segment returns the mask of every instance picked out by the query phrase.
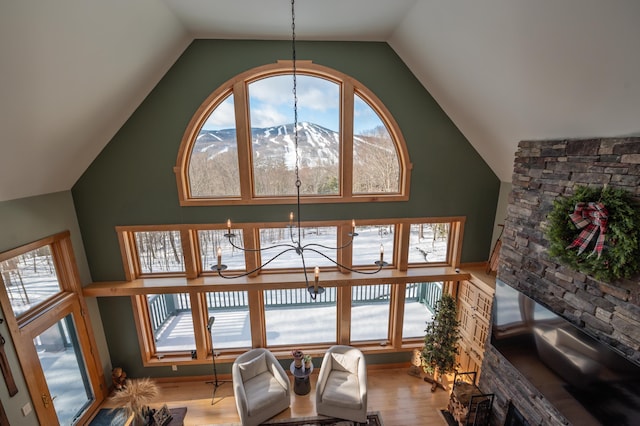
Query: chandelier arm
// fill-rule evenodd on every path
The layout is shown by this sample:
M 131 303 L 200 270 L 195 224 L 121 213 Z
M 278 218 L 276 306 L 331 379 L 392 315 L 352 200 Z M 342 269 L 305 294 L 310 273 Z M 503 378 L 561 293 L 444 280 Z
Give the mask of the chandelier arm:
M 330 257 L 323 253 L 319 251 L 312 248 L 308 248 L 307 249 L 305 245 L 305 249 L 313 252 L 318 254 L 322 256 L 340 268 L 343 268 L 351 272 L 367 275 L 372 275 L 378 273 L 382 268 L 388 264 L 385 262 L 381 262 L 377 261 L 373 263 L 379 267 L 375 270 L 358 270 L 344 265 L 336 261 Z M 306 274 L 306 268 L 305 271 Z
M 230 244 L 236 249 L 237 249 L 243 252 L 260 252 L 274 248 L 287 247 L 291 249 L 296 249 L 296 246 L 295 246 L 291 244 L 279 244 L 271 246 L 266 247 L 262 247 L 258 249 L 242 248 L 244 247 L 237 246 L 233 243 L 231 239 L 229 239 Z
M 290 244 L 286 243 L 288 244 L 278 244 L 258 249 L 247 249 L 244 251 L 255 252 L 260 252 L 271 249 L 278 248 L 287 248 L 290 250 L 296 250 L 297 246 Z
M 262 269 L 276 259 L 282 255 L 290 251 L 294 251 L 297 249 L 294 247 L 288 246 L 289 248 L 279 253 L 264 263 L 252 270 L 240 274 L 228 275 L 226 276 L 222 274 L 222 268 L 218 269 L 217 267 L 211 268 L 217 271 L 219 276 L 223 278 L 229 279 L 233 279 L 241 277 L 247 276 Z
M 228 240 L 232 247 L 233 247 L 236 249 L 243 251 L 250 251 L 253 249 L 246 249 L 242 247 L 238 246 L 233 243 L 233 238 L 235 238 L 235 234 L 231 234 L 229 230 L 229 233 L 224 235 L 228 238 Z
M 309 283 L 308 276 L 306 268 L 306 264 L 303 252 L 301 252 L 300 255 L 302 263 L 305 281 L 306 287 L 309 288 Z

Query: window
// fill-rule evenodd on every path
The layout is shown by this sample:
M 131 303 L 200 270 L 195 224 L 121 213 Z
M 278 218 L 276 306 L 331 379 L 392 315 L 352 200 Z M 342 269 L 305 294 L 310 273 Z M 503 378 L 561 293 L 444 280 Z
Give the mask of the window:
M 22 371 L 27 372 L 24 376 L 31 400 L 50 403 L 53 409 L 41 403 L 32 404 L 39 424 L 84 424 L 106 396 L 103 388 L 102 367 L 95 345 L 85 300 L 81 295 L 82 290 L 69 233 L 65 231 L 0 254 L 0 280 L 2 284 L 0 302 L 6 323 L 17 353 Z
M 389 337 L 389 323 L 390 305 L 392 286 L 388 284 L 381 285 L 356 285 L 352 286 L 351 327 L 351 341 L 379 341 L 386 342 Z
M 411 166 L 402 133 L 389 112 L 376 96 L 354 79 L 337 71 L 305 61 L 296 62 L 298 110 L 298 157 L 294 148 L 294 123 L 292 63 L 288 60 L 250 70 L 230 80 L 211 94 L 196 112 L 186 130 L 181 144 L 175 169 L 181 205 L 212 205 L 229 203 L 244 204 L 289 203 L 295 195 L 295 167 L 298 163 L 302 196 L 316 202 L 403 201 L 408 199 Z M 241 169 L 251 173 L 240 173 Z
M 62 289 L 58 279 L 50 245 L 46 245 L 0 262 L 0 269 L 6 290 L 14 315 L 18 316 L 37 305 L 42 303 L 59 293 Z
M 154 337 L 156 353 L 184 351 L 191 351 L 196 349 L 190 299 L 188 294 L 184 293 L 177 293 L 173 294 L 147 294 L 147 300 L 148 310 Z
M 323 294 L 319 296 L 314 303 L 311 299 L 309 293 L 304 288 L 268 290 L 264 290 L 265 309 L 266 337 L 268 346 L 278 346 L 285 345 L 290 348 L 295 346 L 320 342 L 327 344 L 333 344 L 337 341 L 336 322 L 337 315 L 336 302 L 336 287 L 328 287 Z
M 201 266 L 203 270 L 213 270 L 217 262 L 218 247 L 220 250 L 220 256 L 225 258 L 225 263 L 229 271 L 242 271 L 246 270 L 246 265 L 244 253 L 233 246 L 244 247 L 242 229 L 233 229 L 234 236 L 232 245 L 225 235 L 228 231 L 218 230 L 198 230 L 198 236 L 200 251 Z
M 411 225 L 410 233 L 409 254 L 409 264 L 431 263 L 447 262 L 449 251 L 450 224 L 445 222 L 438 222 L 436 223 L 420 223 Z
M 322 267 L 326 266 L 330 267 L 334 265 L 331 261 L 317 252 L 322 253 L 335 261 L 336 259 L 336 250 L 330 250 L 326 247 L 333 248 L 337 246 L 337 227 L 301 227 L 299 234 L 295 228 L 264 228 L 260 229 L 260 247 L 264 249 L 261 255 L 263 264 L 273 258 L 272 262 L 267 265 L 266 269 L 274 269 L 279 268 L 283 269 L 300 268 L 300 257 L 293 248 L 279 256 L 283 249 L 282 244 L 291 244 L 292 240 L 296 241 L 300 238 L 301 245 L 305 248 L 304 253 L 306 263 L 308 267 L 313 267 L 317 266 Z
M 379 114 L 359 95 L 355 94 L 354 103 L 353 179 L 353 194 L 396 193 L 400 191 L 400 163 L 392 136 Z
M 370 266 L 382 256 L 384 261 L 392 265 L 394 264 L 395 230 L 395 224 L 380 224 L 382 225 L 356 226 L 357 237 L 353 240 L 353 266 Z
M 220 292 L 209 292 L 205 294 L 208 317 L 214 317 L 213 323 L 209 331 L 212 345 L 214 350 L 236 348 L 251 348 L 251 333 L 249 309 L 248 291 L 222 291 Z
M 296 160 L 294 140 L 294 124 L 292 86 L 292 77 L 289 73 L 262 78 L 248 84 L 250 122 L 252 146 L 253 181 L 255 197 L 291 196 L 295 195 L 295 170 Z M 340 192 L 337 183 L 339 179 L 340 139 L 339 135 L 340 117 L 340 87 L 337 83 L 318 77 L 307 75 L 297 76 L 299 158 L 300 176 L 302 184 L 301 195 L 336 195 Z
M 374 263 L 382 258 L 389 264 L 385 267 L 400 269 L 434 266 L 455 266 L 458 258 L 464 217 L 443 218 L 381 219 L 358 221 L 308 221 L 303 223 L 299 233 L 296 227 L 292 228 L 282 223 L 233 223 L 231 231 L 221 225 L 116 226 L 128 280 L 132 280 L 140 277 L 183 276 L 190 278 L 207 275 L 217 276 L 213 270 L 217 262 L 218 249 L 228 273 L 249 271 L 264 263 L 269 262 L 262 270 L 252 274 L 301 271 L 302 267 L 299 256 L 293 248 L 292 240 L 301 239 L 307 268 L 320 267 L 322 271 L 338 269 L 329 259 L 336 260 L 344 266 L 360 269 L 374 269 Z M 16 285 L 9 289 L 19 298 Z M 350 245 L 348 234 L 357 233 Z M 231 244 L 226 236 L 229 232 L 233 235 Z M 282 253 L 286 245 L 291 245 L 291 250 Z M 245 252 L 239 248 L 251 248 Z
M 426 322 L 431 318 L 433 307 L 443 292 L 443 275 L 450 274 L 456 281 L 459 276 L 455 271 L 460 255 L 459 249 L 465 219 L 461 217 L 442 218 L 413 218 L 303 222 L 299 233 L 282 222 L 230 223 L 230 229 L 223 224 L 136 226 L 120 226 L 116 228 L 121 243 L 126 272 L 131 281 L 140 278 L 142 291 L 134 291 L 134 312 L 145 365 L 211 362 L 212 351 L 233 355 L 256 346 L 287 352 L 296 347 L 314 348 L 334 344 L 354 344 L 364 346 L 400 348 L 405 344 L 416 345 L 423 339 Z M 313 301 L 306 290 L 300 257 L 293 249 L 279 256 L 283 247 L 293 239 L 302 239 L 310 284 L 313 285 L 313 267 L 320 266 L 320 284 L 326 290 Z M 229 275 L 235 271 L 240 275 L 275 257 L 263 270 L 232 280 L 222 278 L 211 268 L 217 261 L 218 248 Z M 381 245 L 387 265 L 380 275 L 362 275 L 347 270 L 341 271 L 324 256 L 338 260 L 345 266 L 370 273 L 379 259 Z M 174 265 L 184 265 L 184 271 L 166 270 L 165 252 L 183 257 Z M 151 272 L 136 266 L 155 257 L 161 259 Z M 426 259 L 420 253 L 434 249 L 439 257 Z M 233 234 L 233 245 L 229 244 L 226 234 Z M 347 235 L 356 232 L 352 245 Z M 250 250 L 243 251 L 234 247 L 245 247 Z M 345 245 L 344 251 L 334 249 Z
M 231 94 L 227 94 L 206 121 L 192 147 L 188 173 L 191 195 L 195 198 L 218 197 L 240 197 L 240 192 L 238 161 L 238 150 L 235 130 L 229 131 L 234 125 L 234 98 Z M 216 167 L 209 167 L 215 161 Z
M 141 274 L 145 274 L 173 272 L 184 272 L 184 263 L 182 254 L 181 239 L 179 232 L 175 231 L 150 231 L 146 232 L 134 232 L 139 267 Z
M 48 387 L 52 395 L 52 399 L 58 399 L 54 406 L 60 425 L 72 425 L 77 419 L 91 404 L 94 399 L 94 395 L 86 370 L 85 362 L 75 327 L 75 320 L 72 313 L 63 318 L 33 339 L 33 344 L 36 349 L 41 367 Z
M 409 283 L 405 285 L 405 301 L 402 339 L 407 339 L 419 337 L 423 338 L 425 334 L 425 330 L 428 322 L 432 321 L 436 302 L 441 298 L 443 290 L 443 282 L 421 282 L 419 283 Z

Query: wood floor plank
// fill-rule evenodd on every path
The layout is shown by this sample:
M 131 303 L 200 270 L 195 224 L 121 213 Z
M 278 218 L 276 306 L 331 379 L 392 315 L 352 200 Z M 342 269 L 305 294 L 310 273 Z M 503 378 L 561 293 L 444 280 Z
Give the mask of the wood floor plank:
M 407 374 L 407 369 L 399 368 L 375 369 L 368 372 L 368 398 L 370 411 L 379 411 L 386 426 L 419 426 L 430 425 L 441 426 L 446 424 L 438 411 L 447 406 L 448 392 L 438 390 L 432 393 L 429 384 L 420 379 Z M 205 380 L 191 381 L 159 382 L 160 396 L 149 405 L 158 408 L 166 403 L 169 408 L 186 406 L 188 410 L 185 420 L 185 426 L 200 426 L 239 422 L 231 383 L 224 383 L 216 390 L 216 397 L 212 402 L 213 385 Z M 308 395 L 301 396 L 292 393 L 290 408 L 277 415 L 276 419 L 311 416 L 315 416 L 315 386 L 317 374 L 311 375 L 312 389 Z M 108 399 L 101 408 L 111 408 L 113 406 Z

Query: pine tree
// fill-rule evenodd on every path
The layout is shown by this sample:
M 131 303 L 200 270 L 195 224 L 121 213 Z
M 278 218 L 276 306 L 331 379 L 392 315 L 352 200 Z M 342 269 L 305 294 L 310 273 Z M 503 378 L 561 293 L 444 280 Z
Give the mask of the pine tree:
M 456 303 L 454 298 L 448 294 L 444 294 L 441 299 L 436 304 L 434 317 L 432 322 L 428 323 L 425 331 L 424 346 L 421 353 L 422 366 L 425 372 L 433 376 L 433 379 L 425 378 L 425 380 L 433 383 L 431 391 L 435 391 L 438 386 L 444 387 L 440 382 L 439 377 L 454 371 L 456 367 L 456 356 L 458 352 L 458 342 L 460 335 L 458 328 L 459 324 L 457 317 Z

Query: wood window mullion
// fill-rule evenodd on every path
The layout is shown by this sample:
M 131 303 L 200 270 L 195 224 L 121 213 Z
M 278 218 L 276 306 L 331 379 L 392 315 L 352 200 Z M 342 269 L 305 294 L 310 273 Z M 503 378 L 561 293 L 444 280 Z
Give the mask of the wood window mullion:
M 340 161 L 342 185 L 342 198 L 353 198 L 353 155 L 354 147 L 353 140 L 354 128 L 353 124 L 354 114 L 354 88 L 352 83 L 345 81 L 342 86 L 341 121 L 341 129 L 340 133 L 341 145 L 341 161 Z
M 406 222 L 396 223 L 396 232 L 397 238 L 396 242 L 397 258 L 397 269 L 400 271 L 405 271 L 408 269 L 408 265 L 410 238 L 410 233 L 411 223 Z
M 262 348 L 267 347 L 264 302 L 263 290 L 248 290 L 248 296 L 251 334 L 252 344 L 252 348 Z
M 209 317 L 206 299 L 206 293 L 202 292 L 189 294 L 191 305 L 194 334 L 196 345 L 196 355 L 197 359 L 206 359 L 208 354 L 208 349 L 210 346 L 210 336 L 207 328 L 207 324 Z
M 337 251 L 336 255 L 338 263 L 347 267 L 353 267 L 353 244 L 349 244 L 341 250 Z M 337 247 L 342 247 L 346 245 L 353 237 L 349 235 L 352 231 L 351 222 L 349 222 L 342 225 L 338 225 L 338 236 Z M 340 272 L 347 273 L 350 272 L 343 268 L 339 268 Z
M 238 166 L 240 171 L 246 171 L 239 173 L 241 197 L 245 201 L 253 199 L 253 165 L 251 157 L 251 148 L 252 140 L 251 135 L 249 106 L 247 88 L 245 81 L 238 81 L 233 86 L 233 90 L 236 125 L 236 138 L 238 153 Z
M 198 277 L 198 269 L 199 262 L 198 258 L 199 252 L 199 248 L 196 230 L 183 229 L 179 230 L 180 234 L 181 244 L 184 260 L 185 272 L 187 279 L 193 279 Z
M 131 296 L 131 301 L 133 308 L 134 320 L 138 334 L 138 340 L 143 362 L 149 360 L 156 355 L 157 350 L 155 344 L 155 338 L 152 327 L 148 304 L 147 294 L 139 295 Z
M 398 349 L 402 347 L 403 333 L 403 326 L 405 302 L 406 288 L 407 284 L 392 284 L 392 293 L 390 303 L 390 317 L 389 332 L 391 344 L 394 348 Z
M 250 250 L 254 250 L 260 246 L 259 243 L 260 239 L 259 236 L 259 227 L 251 227 L 249 228 L 243 228 L 244 243 L 244 247 Z M 259 262 L 261 261 L 259 252 L 255 251 L 245 251 L 245 258 L 246 270 L 249 271 L 256 269 L 260 264 Z M 261 271 L 257 271 L 249 275 L 251 277 L 256 277 Z
M 337 344 L 346 345 L 351 345 L 350 341 L 351 337 L 350 333 L 351 327 L 351 285 L 344 285 L 336 288 L 337 296 L 336 308 L 337 310 Z

